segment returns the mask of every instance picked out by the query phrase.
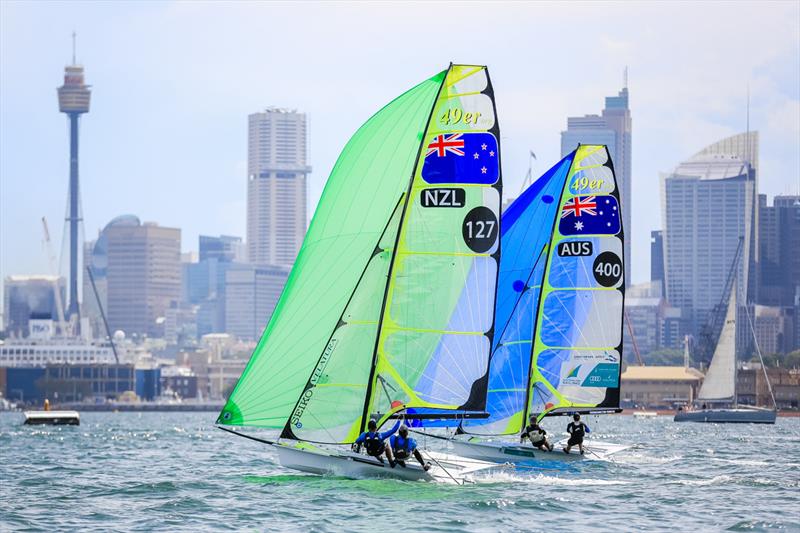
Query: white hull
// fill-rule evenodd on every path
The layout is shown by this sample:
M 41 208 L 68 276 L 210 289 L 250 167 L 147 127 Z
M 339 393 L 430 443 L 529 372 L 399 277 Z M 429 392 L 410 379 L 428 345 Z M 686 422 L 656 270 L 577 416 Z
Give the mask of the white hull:
M 674 418 L 674 422 L 726 423 L 751 423 L 774 424 L 776 420 L 776 410 L 752 408 L 733 408 L 731 409 L 711 409 L 692 411 L 679 411 Z
M 469 441 L 456 438 L 450 441 L 455 454 L 484 461 L 503 462 L 550 461 L 579 461 L 585 459 L 603 459 L 613 454 L 628 448 L 630 446 L 589 440 L 584 441 L 585 454 L 581 455 L 576 445 L 569 454 L 564 453 L 563 449 L 566 445 L 565 441 L 555 442 L 553 452 L 540 451 L 529 444 L 524 444 L 505 441 L 486 441 L 475 439 Z
M 80 425 L 80 416 L 78 412 L 70 410 L 71 411 L 24 411 L 25 420 L 23 424 L 28 425 Z
M 471 481 L 471 475 L 482 470 L 495 469 L 502 466 L 492 462 L 481 461 L 428 451 L 423 451 L 423 458 L 431 462 L 431 469 L 426 472 L 414 459 L 407 461 L 405 467 L 398 465 L 394 468 L 372 457 L 346 450 L 331 450 L 326 448 L 309 446 L 298 447 L 290 444 L 278 443 L 272 445 L 277 452 L 281 466 L 317 475 L 331 475 L 349 478 L 379 477 L 412 480 L 438 481 L 459 484 Z

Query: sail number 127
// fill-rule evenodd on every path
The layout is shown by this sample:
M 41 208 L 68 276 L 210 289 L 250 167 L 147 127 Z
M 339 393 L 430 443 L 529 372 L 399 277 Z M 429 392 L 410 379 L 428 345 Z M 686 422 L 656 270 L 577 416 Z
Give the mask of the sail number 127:
M 465 217 L 462 224 L 462 235 L 465 243 L 471 250 L 477 253 L 485 253 L 493 247 L 497 239 L 498 233 L 498 220 L 494 212 L 490 209 L 484 206 L 479 206 L 472 209 Z

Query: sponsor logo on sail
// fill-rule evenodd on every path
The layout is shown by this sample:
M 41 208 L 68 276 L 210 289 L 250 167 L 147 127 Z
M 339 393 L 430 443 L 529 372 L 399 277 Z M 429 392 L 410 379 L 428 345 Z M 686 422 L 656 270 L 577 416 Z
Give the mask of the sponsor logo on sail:
M 580 385 L 581 381 L 578 377 L 579 372 L 582 365 L 579 364 L 572 368 L 567 375 L 562 381 L 563 384 L 572 385 Z
M 313 372 L 306 389 L 301 396 L 290 420 L 290 424 L 299 429 L 303 427 L 300 419 L 313 395 L 315 386 L 321 381 L 325 381 L 327 377 L 324 373 L 331 356 L 338 343 L 338 339 L 331 339 Z

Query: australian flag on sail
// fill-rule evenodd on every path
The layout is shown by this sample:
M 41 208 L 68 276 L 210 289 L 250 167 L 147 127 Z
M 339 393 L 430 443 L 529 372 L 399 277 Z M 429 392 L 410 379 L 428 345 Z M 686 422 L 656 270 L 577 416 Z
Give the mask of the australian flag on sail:
M 459 183 L 470 184 L 492 184 L 496 182 L 499 176 L 499 157 L 497 141 L 492 133 L 481 132 L 463 132 L 465 133 L 438 134 L 429 141 L 421 173 L 423 179 L 430 184 L 455 184 Z
M 567 201 L 563 206 L 560 214 L 559 231 L 562 235 L 590 235 L 607 234 L 616 235 L 620 230 L 620 220 L 618 203 L 616 197 L 609 195 L 594 195 L 592 196 L 575 196 Z

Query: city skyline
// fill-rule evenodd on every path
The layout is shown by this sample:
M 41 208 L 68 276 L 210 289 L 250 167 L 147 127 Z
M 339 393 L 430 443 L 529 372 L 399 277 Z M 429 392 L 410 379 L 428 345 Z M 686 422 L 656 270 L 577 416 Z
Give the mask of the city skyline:
M 559 137 L 568 117 L 597 111 L 599 98 L 619 90 L 624 65 L 630 65 L 631 108 L 636 120 L 637 139 L 633 151 L 633 228 L 625 228 L 633 243 L 633 283 L 649 278 L 649 231 L 660 228 L 660 213 L 651 207 L 658 197 L 658 176 L 702 146 L 744 130 L 747 82 L 751 91 L 751 127 L 762 132 L 761 194 L 796 194 L 799 161 L 797 34 L 797 6 L 772 4 L 769 11 L 754 5 L 733 5 L 713 28 L 699 23 L 714 10 L 700 6 L 688 11 L 635 5 L 625 9 L 607 7 L 498 6 L 493 15 L 500 23 L 486 30 L 485 36 L 508 35 L 506 41 L 448 44 L 432 55 L 418 36 L 433 28 L 437 13 L 466 20 L 480 13 L 473 5 L 454 15 L 438 4 L 430 7 L 429 19 L 411 26 L 410 34 L 385 27 L 381 53 L 363 51 L 356 28 L 385 22 L 389 13 L 378 6 L 316 6 L 315 13 L 282 5 L 242 6 L 224 12 L 199 4 L 154 3 L 140 9 L 132 3 L 115 6 L 29 4 L 2 4 L 0 168 L 0 275 L 48 272 L 46 254 L 40 250 L 39 217 L 62 221 L 68 172 L 64 154 L 69 141 L 51 95 L 70 56 L 69 36 L 74 28 L 79 32 L 78 62 L 85 65 L 94 86 L 92 114 L 82 123 L 81 176 L 86 236 L 90 236 L 115 216 L 128 213 L 184 230 L 184 249 L 193 249 L 198 234 L 245 235 L 246 116 L 268 105 L 295 107 L 308 113 L 310 137 L 309 215 L 339 151 L 359 122 L 394 93 L 444 67 L 449 59 L 482 62 L 492 66 L 503 138 L 507 197 L 516 195 L 526 168 L 529 148 L 539 157 L 532 173 L 537 176 L 558 159 Z M 592 60 L 579 60 L 583 45 L 559 42 L 562 49 L 551 59 L 543 51 L 558 33 L 544 27 L 534 38 L 526 21 L 590 20 L 595 16 L 611 17 L 606 30 L 588 28 L 585 38 L 598 46 Z M 245 29 L 267 16 L 303 17 L 310 41 L 291 51 L 277 45 L 286 40 L 284 28 L 245 47 Z M 180 26 L 183 19 L 216 34 L 213 45 L 195 36 L 197 29 Z M 682 30 L 669 34 L 650 25 L 655 14 Z M 521 67 L 513 52 L 522 47 L 531 51 L 533 68 Z M 391 13 L 397 24 L 419 13 L 412 6 L 407 13 Z M 146 33 L 150 38 L 131 48 L 130 40 Z M 313 55 L 322 39 L 328 45 L 319 58 Z M 737 29 L 737 42 L 719 38 Z M 334 62 L 335 56 L 351 57 L 351 62 Z M 48 194 L 29 194 L 32 186 Z M 150 20 L 161 21 L 151 32 Z M 325 26 L 333 16 L 336 28 Z

